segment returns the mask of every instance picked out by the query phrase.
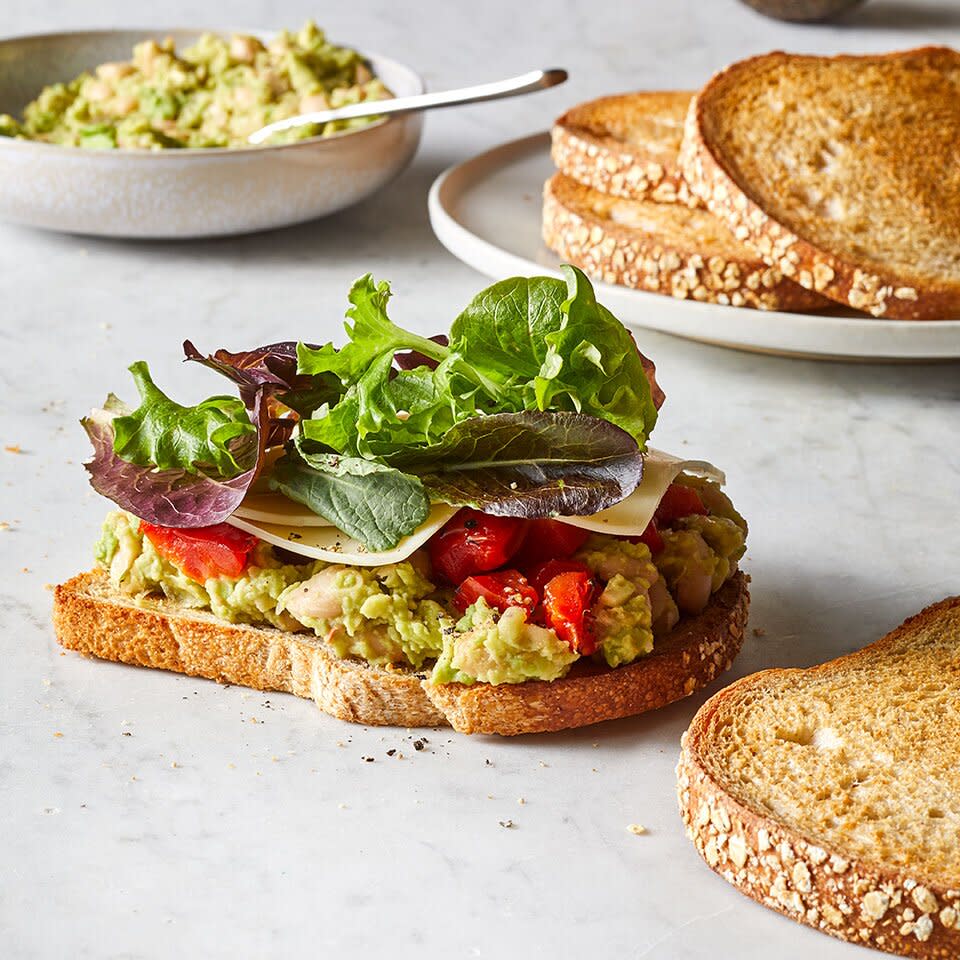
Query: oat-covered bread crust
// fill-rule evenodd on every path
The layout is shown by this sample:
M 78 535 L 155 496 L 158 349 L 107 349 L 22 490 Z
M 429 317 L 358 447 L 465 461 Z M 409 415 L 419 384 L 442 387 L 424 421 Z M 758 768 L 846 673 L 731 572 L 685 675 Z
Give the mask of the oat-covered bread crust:
M 566 261 L 578 266 L 595 279 L 683 299 L 771 310 L 808 310 L 832 305 L 831 301 L 792 282 L 732 236 L 726 226 L 706 209 L 651 201 L 618 199 L 590 188 L 558 173 L 545 183 L 543 205 L 543 236 L 545 243 Z
M 682 203 L 698 205 L 699 201 L 691 194 L 678 168 L 677 158 L 682 138 L 684 120 L 692 93 L 676 91 L 650 91 L 607 96 L 575 106 L 557 119 L 551 132 L 553 161 L 558 169 L 572 179 L 609 195 L 630 199 L 649 199 L 662 203 Z
M 884 55 L 821 57 L 773 53 L 737 62 L 716 75 L 690 103 L 679 164 L 692 191 L 744 242 L 787 277 L 838 302 L 879 317 L 902 319 L 945 319 L 960 315 L 960 53 L 943 47 L 927 47 Z
M 337 658 L 324 641 L 307 632 L 291 633 L 271 628 L 228 624 L 205 611 L 188 610 L 162 599 L 146 598 L 138 601 L 113 590 L 104 572 L 92 571 L 58 586 L 54 593 L 54 624 L 59 644 L 86 655 L 248 686 L 256 689 L 286 691 L 315 701 L 322 711 L 341 719 L 365 724 L 414 727 L 449 725 L 464 733 L 516 734 L 554 731 L 637 714 L 688 696 L 728 668 L 742 643 L 749 603 L 748 578 L 739 572 L 718 591 L 702 615 L 682 621 L 670 635 L 658 641 L 652 654 L 633 664 L 612 671 L 581 662 L 566 678 L 549 683 L 536 681 L 515 685 L 431 685 L 423 674 L 375 667 L 359 660 Z
M 931 606 L 864 650 L 807 670 L 767 670 L 742 679 L 714 695 L 697 714 L 683 738 L 678 773 L 679 803 L 688 834 L 708 864 L 738 889 L 767 906 L 836 937 L 908 956 L 944 960 L 960 957 L 960 597 L 956 597 Z

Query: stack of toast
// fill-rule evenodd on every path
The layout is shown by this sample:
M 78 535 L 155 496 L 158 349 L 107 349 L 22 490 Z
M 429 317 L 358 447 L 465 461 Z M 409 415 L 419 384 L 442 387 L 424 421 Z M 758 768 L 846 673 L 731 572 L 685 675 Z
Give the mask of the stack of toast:
M 821 57 L 774 53 L 738 62 L 718 73 L 700 92 L 638 92 L 606 97 L 576 106 L 558 119 L 552 131 L 552 156 L 557 170 L 544 187 L 543 235 L 548 247 L 602 281 L 698 301 L 771 310 L 811 310 L 842 305 L 880 318 L 942 320 L 960 313 L 960 54 L 947 48 L 929 47 L 886 55 Z

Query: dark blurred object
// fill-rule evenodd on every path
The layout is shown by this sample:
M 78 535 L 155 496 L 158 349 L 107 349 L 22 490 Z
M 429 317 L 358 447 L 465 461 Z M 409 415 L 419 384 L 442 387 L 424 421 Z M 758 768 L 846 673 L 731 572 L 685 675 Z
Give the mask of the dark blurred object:
M 748 6 L 769 17 L 787 21 L 804 22 L 825 20 L 838 15 L 860 4 L 864 0 L 741 0 Z

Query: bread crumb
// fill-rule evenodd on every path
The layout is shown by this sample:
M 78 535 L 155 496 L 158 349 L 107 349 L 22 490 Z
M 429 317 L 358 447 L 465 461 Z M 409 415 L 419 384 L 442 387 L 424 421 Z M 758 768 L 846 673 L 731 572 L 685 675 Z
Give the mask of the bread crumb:
M 526 799 L 522 796 L 518 798 L 517 803 L 520 805 L 525 805 L 526 803 Z
M 171 761 L 170 766 L 172 767 L 171 768 L 175 769 L 179 767 L 179 764 L 175 761 Z
M 48 687 L 51 686 L 52 682 L 49 678 L 42 678 L 42 681 L 43 685 Z
M 762 628 L 758 627 L 759 628 L 754 628 L 752 632 L 754 637 L 760 638 L 766 636 L 766 630 Z
M 5 452 L 13 454 L 20 454 L 23 452 L 19 444 L 12 444 L 4 446 Z
M 627 825 L 627 829 L 630 833 L 638 836 L 647 834 L 648 832 L 646 827 L 638 823 L 632 823 Z
M 49 592 L 53 591 L 54 587 L 55 586 L 51 583 L 45 583 L 44 586 L 44 590 Z
M 498 821 L 499 825 L 504 828 L 510 829 L 515 826 L 513 821 L 509 819 L 503 820 Z
M 338 804 L 338 809 L 343 810 L 347 809 L 347 804 L 342 802 Z
M 10 523 L 6 521 L 0 521 L 0 531 L 5 531 L 10 529 Z
M 64 734 L 60 731 L 56 731 L 52 734 L 54 738 L 63 738 Z
M 231 762 L 227 765 L 229 769 L 236 769 L 236 765 L 232 762 Z
M 548 764 L 541 760 L 540 762 L 539 760 L 539 766 L 542 768 L 547 768 Z

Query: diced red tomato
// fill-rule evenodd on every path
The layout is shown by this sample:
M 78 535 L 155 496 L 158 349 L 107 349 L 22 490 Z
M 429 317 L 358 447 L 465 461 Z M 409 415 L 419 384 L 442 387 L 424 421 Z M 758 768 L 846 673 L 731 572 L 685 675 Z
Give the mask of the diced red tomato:
M 522 607 L 530 614 L 539 604 L 539 595 L 524 576 L 516 570 L 508 569 L 499 572 L 468 577 L 460 586 L 454 595 L 453 602 L 461 612 L 482 596 L 488 604 L 502 612 L 512 605 Z
M 515 565 L 522 570 L 551 559 L 562 559 L 570 556 L 580 548 L 590 536 L 590 532 L 555 519 L 535 519 L 529 521 L 525 540 L 515 560 Z
M 589 611 L 596 589 L 596 583 L 590 575 L 581 571 L 561 572 L 546 583 L 543 593 L 543 607 L 546 624 L 554 630 L 560 638 L 569 644 L 572 649 L 584 655 L 592 654 L 596 648 L 596 640 L 589 623 Z
M 239 578 L 246 569 L 251 552 L 258 542 L 257 537 L 226 523 L 194 528 L 172 528 L 141 522 L 141 529 L 160 555 L 174 564 L 189 578 L 202 583 L 208 579 L 220 576 Z
M 591 571 L 585 564 L 579 561 L 570 559 L 551 559 L 530 568 L 525 571 L 527 578 L 539 595 L 543 595 L 546 584 L 553 578 L 561 573 L 574 572 L 584 573 L 591 577 Z
M 655 555 L 664 549 L 665 543 L 657 528 L 655 520 L 651 520 L 641 536 L 627 538 L 634 543 L 643 543 L 647 545 L 651 553 Z
M 468 508 L 459 511 L 429 542 L 429 552 L 434 572 L 447 583 L 459 584 L 472 575 L 491 571 L 503 566 L 513 557 L 523 542 L 527 529 L 527 521 L 517 518 L 493 516 Z
M 679 518 L 696 514 L 705 515 L 709 513 L 696 490 L 683 484 L 673 483 L 667 489 L 654 515 L 654 522 L 658 528 L 669 527 L 672 522 Z

